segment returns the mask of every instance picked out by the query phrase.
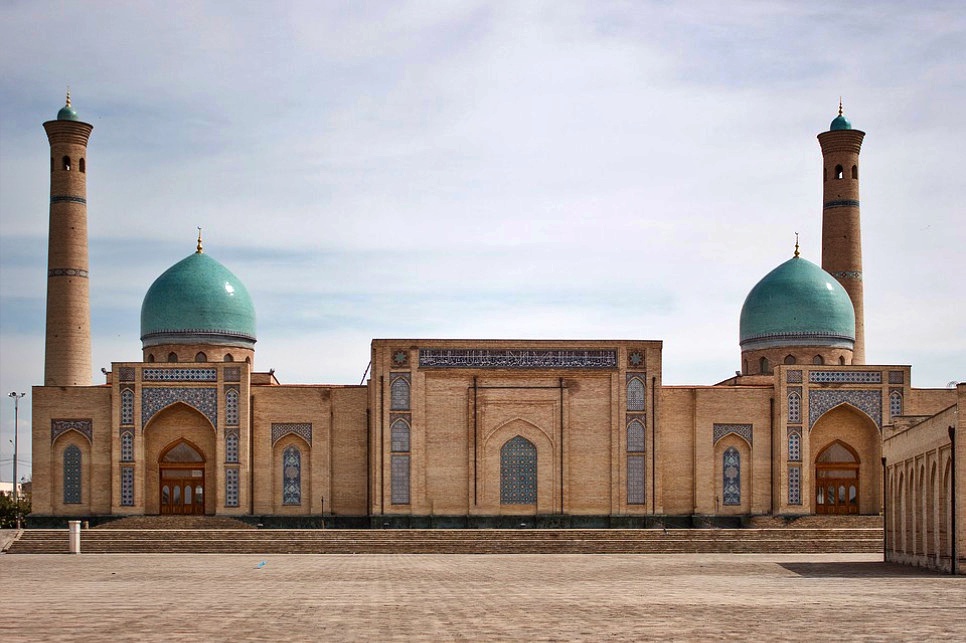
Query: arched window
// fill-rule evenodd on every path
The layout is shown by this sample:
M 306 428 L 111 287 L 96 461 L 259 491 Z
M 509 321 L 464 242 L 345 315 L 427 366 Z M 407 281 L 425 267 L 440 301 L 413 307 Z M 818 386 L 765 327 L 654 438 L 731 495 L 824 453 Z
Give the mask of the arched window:
M 824 359 L 821 355 L 815 355 L 812 360 L 812 364 L 815 365 L 824 365 L 825 362 Z
M 233 362 L 234 360 L 232 354 L 228 353 L 226 353 L 223 358 L 224 363 L 225 362 Z
M 793 392 L 788 395 L 788 423 L 797 423 L 801 422 L 801 397 L 797 392 Z
M 839 360 L 839 365 L 846 365 L 846 359 L 844 356 L 840 356 L 838 362 Z
M 501 449 L 501 504 L 524 505 L 535 505 L 537 500 L 537 451 L 535 445 L 521 436 L 516 436 L 505 443 Z
M 640 378 L 634 377 L 627 383 L 627 411 L 645 411 L 645 389 L 643 381 Z
M 404 452 L 410 452 L 410 429 L 408 423 L 402 419 L 398 419 L 391 425 L 391 451 L 395 453 Z
M 251 357 L 249 356 L 245 358 L 245 363 L 247 364 L 251 364 Z
M 238 426 L 239 422 L 239 392 L 234 389 L 228 389 L 225 394 L 225 421 L 228 426 Z
M 207 355 L 203 352 L 198 352 L 195 356 L 195 362 L 201 363 L 209 361 L 207 359 Z
M 134 392 L 130 389 L 125 389 L 121 391 L 120 420 L 122 425 L 132 425 L 134 421 Z
M 282 463 L 283 477 L 283 505 L 301 505 L 301 453 L 297 446 L 292 445 L 285 449 L 283 453 Z
M 742 365 L 742 373 L 744 374 L 748 374 L 749 372 L 748 367 L 748 363 L 747 359 L 744 359 Z
M 399 418 L 393 422 L 390 428 L 390 445 L 392 454 L 390 463 L 391 485 L 391 504 L 410 504 L 410 426 L 406 420 Z
M 890 395 L 890 416 L 894 417 L 902 415 L 902 395 L 897 391 L 893 391 Z
M 390 398 L 391 396 L 391 410 L 410 410 L 410 385 L 408 379 L 405 375 L 398 375 L 393 377 L 391 387 Z
M 63 500 L 64 504 L 80 504 L 82 501 L 82 491 L 81 487 L 82 473 L 82 457 L 80 449 L 75 445 L 70 445 L 64 450 L 63 459 Z
M 79 161 L 79 171 L 82 173 L 86 173 L 86 163 L 84 158 L 80 158 Z
M 835 179 L 843 179 L 844 175 L 844 170 L 842 165 L 836 165 L 835 172 Z
M 153 353 L 150 353 L 149 352 L 147 361 L 152 364 L 155 360 Z
M 801 468 L 796 466 L 788 468 L 788 501 L 790 505 L 801 505 Z
M 71 167 L 71 163 L 70 158 L 69 156 L 63 156 L 62 161 L 62 169 L 65 171 L 70 171 Z
M 770 374 L 771 371 L 769 362 L 766 357 L 761 357 L 759 361 L 759 370 L 760 374 Z
M 226 433 L 226 462 L 231 463 L 237 463 L 239 460 L 239 436 L 236 430 Z
M 857 166 L 853 165 L 851 169 L 851 178 L 854 179 L 858 179 L 858 173 Z
M 784 359 L 784 364 L 787 365 L 792 365 L 796 364 L 796 358 L 792 355 L 787 355 Z
M 645 430 L 643 424 L 638 420 L 634 420 L 627 426 L 627 504 L 645 504 L 645 458 L 644 454 L 645 448 Z
M 169 352 L 167 360 L 169 363 L 178 362 L 178 357 L 176 353 L 174 352 Z
M 121 461 L 126 462 L 134 462 L 134 436 L 132 431 L 126 431 L 121 434 Z
M 727 506 L 736 506 L 741 504 L 740 459 L 740 455 L 737 449 L 730 447 L 724 453 L 722 462 L 723 504 Z
M 790 461 L 801 461 L 801 436 L 797 433 L 791 433 L 788 437 L 788 457 Z

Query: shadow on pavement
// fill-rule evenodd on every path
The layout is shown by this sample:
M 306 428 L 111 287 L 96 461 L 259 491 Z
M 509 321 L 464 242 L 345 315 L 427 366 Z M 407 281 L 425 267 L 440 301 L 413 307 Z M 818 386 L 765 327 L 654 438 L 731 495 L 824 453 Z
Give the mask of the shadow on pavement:
M 850 578 L 873 577 L 932 577 L 948 575 L 935 571 L 910 566 L 876 561 L 871 562 L 818 562 L 780 563 L 781 567 L 789 571 L 804 577 L 839 577 Z

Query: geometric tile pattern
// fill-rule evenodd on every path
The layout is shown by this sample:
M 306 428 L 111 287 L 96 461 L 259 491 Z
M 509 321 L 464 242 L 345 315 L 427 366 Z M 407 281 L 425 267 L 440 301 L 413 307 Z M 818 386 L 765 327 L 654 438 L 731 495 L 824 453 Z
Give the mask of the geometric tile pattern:
M 181 402 L 194 408 L 203 414 L 211 422 L 212 426 L 217 427 L 217 409 L 218 403 L 217 388 L 192 388 L 144 387 L 142 391 L 142 400 L 141 404 L 142 416 L 142 430 L 158 412 L 174 403 Z
M 226 469 L 226 473 L 225 482 L 226 486 L 225 491 L 225 507 L 235 507 L 239 506 L 239 470 L 235 467 Z
M 801 467 L 789 467 L 788 505 L 801 505 Z
M 129 466 L 121 467 L 121 506 L 134 506 L 134 468 Z
M 726 449 L 723 455 L 723 504 L 732 506 L 741 504 L 740 466 L 740 453 L 733 447 Z
M 627 453 L 641 453 L 645 451 L 645 430 L 643 424 L 638 420 L 632 420 L 627 427 Z
M 801 422 L 801 398 L 800 394 L 796 392 L 793 392 L 788 395 L 788 422 L 797 423 Z
M 65 449 L 63 457 L 63 500 L 64 504 L 80 504 L 82 501 L 81 490 L 81 450 L 75 445 L 70 445 Z
M 831 409 L 845 402 L 862 411 L 874 421 L 877 427 L 881 429 L 882 421 L 882 396 L 879 390 L 824 390 L 812 390 L 808 391 L 809 411 L 809 430 L 813 427 L 816 421 Z
M 516 436 L 505 443 L 501 449 L 501 504 L 520 505 L 532 505 L 537 503 L 537 449 L 530 441 L 520 436 Z
M 87 437 L 88 441 L 92 442 L 92 419 L 51 419 L 51 442 L 53 442 L 62 434 L 70 430 L 75 430 Z
M 408 423 L 403 419 L 397 419 L 391 426 L 391 452 L 410 452 L 410 429 Z
M 645 456 L 638 454 L 629 454 L 627 457 L 627 503 L 641 505 L 645 504 Z
M 237 385 L 232 387 L 226 387 L 225 398 L 225 421 L 227 426 L 238 426 L 239 422 L 239 393 Z
M 213 368 L 146 368 L 142 370 L 142 379 L 145 381 L 217 381 L 217 370 Z
M 786 375 L 786 379 L 788 383 L 802 383 L 802 370 L 789 370 Z
M 410 455 L 391 455 L 391 504 L 398 505 L 403 505 L 410 504 Z
M 713 444 L 715 444 L 727 434 L 733 433 L 745 439 L 749 445 L 753 445 L 753 432 L 751 424 L 713 424 Z
M 119 372 L 120 382 L 133 382 L 135 379 L 135 369 L 132 367 L 119 367 Z
M 890 384 L 904 384 L 904 371 L 889 371 L 888 380 Z
M 294 434 L 303 438 L 310 446 L 312 442 L 312 423 L 271 423 L 272 441 L 273 446 L 283 437 L 288 434 Z
M 134 421 L 134 392 L 130 388 L 121 390 L 120 420 L 122 425 L 133 425 Z
M 627 374 L 627 411 L 645 411 L 645 388 L 642 377 L 638 375 Z
M 467 349 L 419 349 L 419 367 L 480 368 L 617 368 L 617 352 L 613 350 L 563 350 Z
M 241 378 L 240 367 L 226 367 L 223 372 L 225 381 L 230 382 L 239 382 Z
M 225 444 L 225 459 L 226 463 L 239 463 L 239 433 L 237 429 L 231 429 L 226 431 Z
M 283 474 L 283 505 L 301 505 L 301 452 L 296 446 L 292 445 L 285 449 L 282 460 Z
M 890 394 L 890 418 L 902 415 L 902 395 L 897 391 L 892 391 Z
M 132 430 L 125 430 L 120 437 L 120 462 L 134 462 L 134 435 Z
M 880 384 L 882 381 L 882 375 L 881 371 L 810 371 L 808 380 L 812 383 L 849 383 L 872 384 Z
M 391 410 L 410 410 L 410 373 L 390 373 L 391 387 Z
M 788 435 L 788 460 L 797 462 L 801 460 L 801 434 L 796 432 L 790 432 Z

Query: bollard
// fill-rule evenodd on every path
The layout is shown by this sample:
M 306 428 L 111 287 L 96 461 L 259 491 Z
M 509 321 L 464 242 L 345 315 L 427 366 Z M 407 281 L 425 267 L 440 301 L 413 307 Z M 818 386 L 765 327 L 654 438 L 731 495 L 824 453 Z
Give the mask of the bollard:
M 81 525 L 80 521 L 72 520 L 68 521 L 69 529 L 69 552 L 72 554 L 80 554 L 80 537 Z

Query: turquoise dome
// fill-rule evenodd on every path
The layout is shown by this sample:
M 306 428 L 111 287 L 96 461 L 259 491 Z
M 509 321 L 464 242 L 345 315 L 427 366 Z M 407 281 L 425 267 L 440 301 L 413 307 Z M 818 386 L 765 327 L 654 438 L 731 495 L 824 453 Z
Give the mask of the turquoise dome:
M 250 347 L 256 342 L 254 305 L 245 286 L 236 276 L 219 262 L 200 251 L 178 262 L 156 279 L 144 297 L 141 312 L 141 339 L 144 347 L 162 344 L 205 343 Z
M 839 346 L 853 348 L 855 336 L 855 312 L 849 295 L 833 276 L 814 263 L 796 256 L 778 266 L 758 282 L 746 297 L 740 316 L 740 344 L 744 350 L 781 346 L 805 345 Z
M 69 103 L 68 103 L 58 111 L 57 120 L 79 121 L 80 120 L 76 112 Z
M 830 123 L 830 131 L 844 130 L 848 130 L 852 129 L 850 121 L 840 114 Z

